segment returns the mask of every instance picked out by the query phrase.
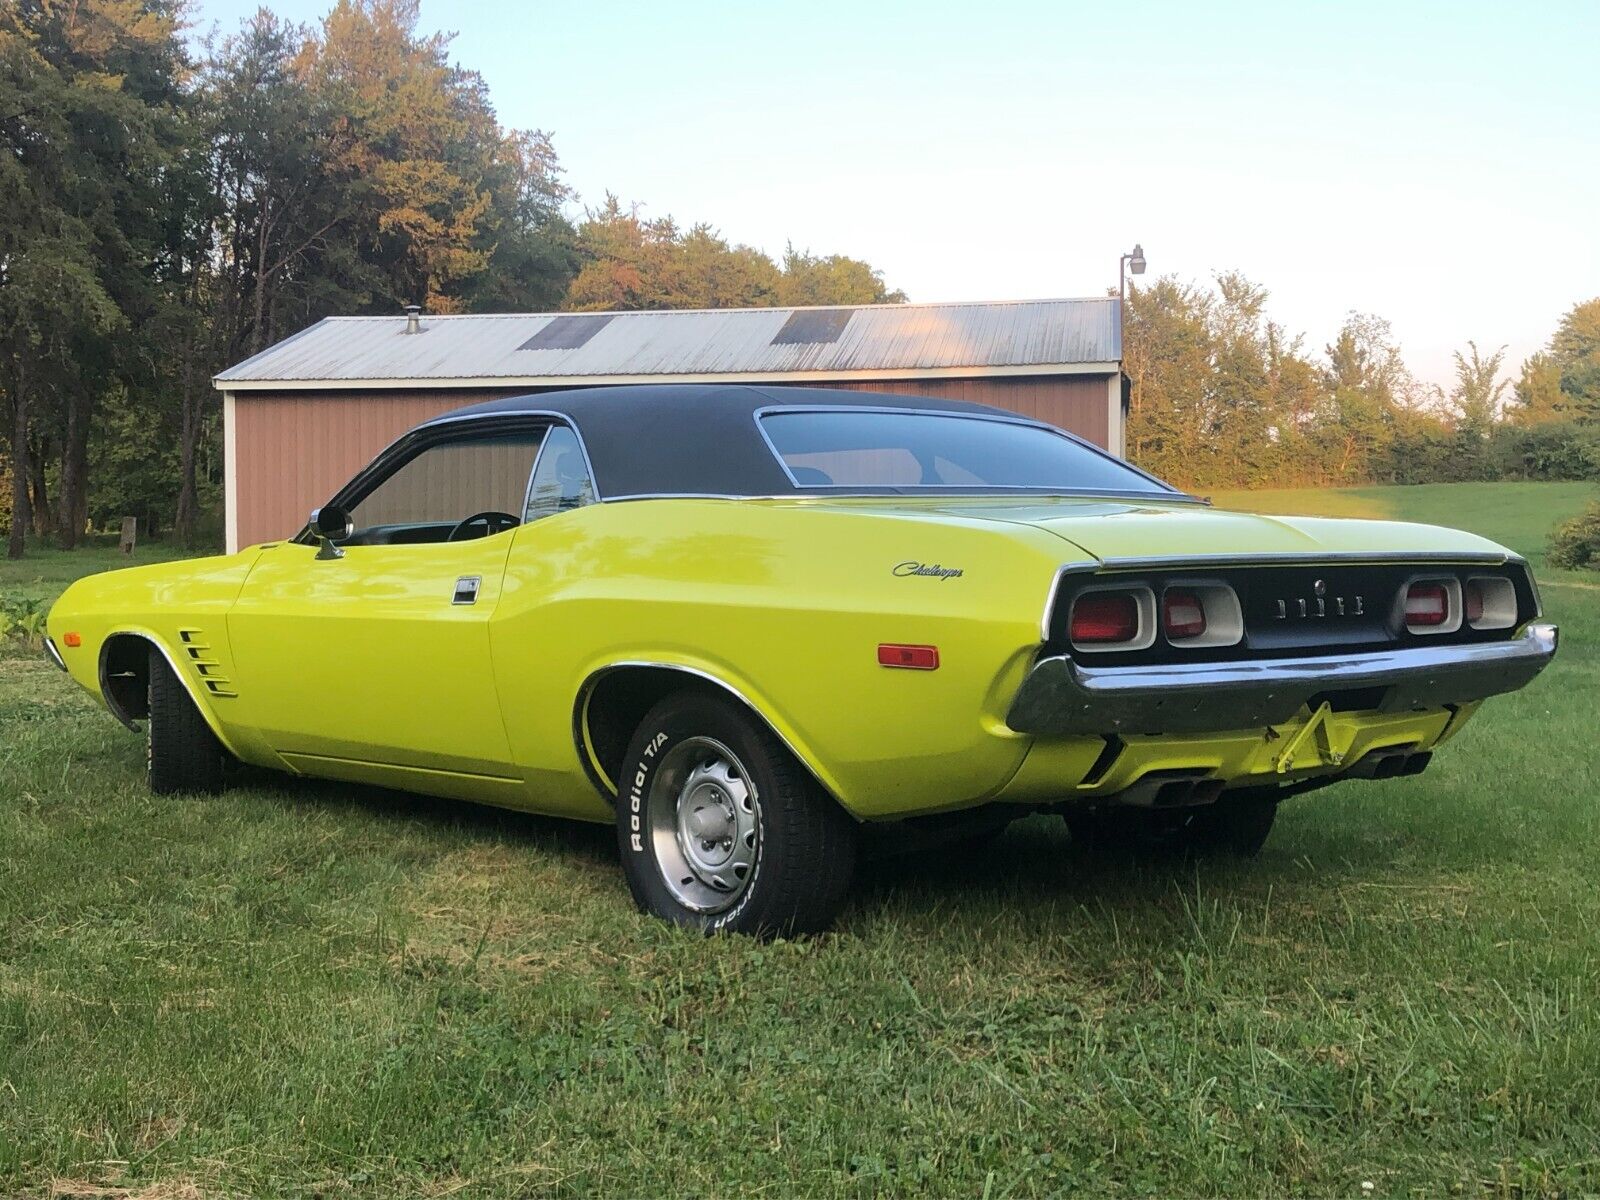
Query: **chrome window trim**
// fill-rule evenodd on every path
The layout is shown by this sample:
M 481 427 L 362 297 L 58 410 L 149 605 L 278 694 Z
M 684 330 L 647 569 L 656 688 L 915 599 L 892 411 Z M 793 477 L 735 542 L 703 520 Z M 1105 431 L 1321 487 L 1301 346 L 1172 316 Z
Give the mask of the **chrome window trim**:
M 543 419 L 547 425 L 561 424 L 571 429 L 576 438 L 592 483 L 597 501 L 603 499 L 583 434 L 577 423 L 566 414 L 553 410 L 537 410 L 529 409 L 506 413 L 449 414 L 434 418 L 416 427 L 411 433 L 418 433 L 436 426 L 457 423 L 509 421 L 513 419 L 528 418 Z M 533 469 L 537 467 L 537 457 Z
M 571 420 L 560 416 L 545 426 L 545 434 L 541 441 L 529 474 L 528 484 L 525 490 L 523 508 L 519 527 L 529 523 L 527 514 L 532 501 L 534 482 L 550 438 L 550 432 L 558 426 L 565 427 L 573 433 L 582 455 L 593 499 L 590 503 L 601 503 L 596 479 L 581 434 Z M 548 515 L 560 515 L 559 511 Z
M 1047 500 L 1057 497 L 1124 500 L 1163 503 L 1206 505 L 1207 501 L 1177 493 L 1164 495 L 1142 492 L 1117 492 L 1105 489 L 1080 489 L 1010 488 L 994 485 L 919 485 L 915 488 L 893 486 L 807 485 L 803 492 L 777 493 L 748 493 L 663 492 L 622 494 L 606 497 L 604 503 L 646 500 L 684 499 L 706 499 L 740 501 L 812 501 L 834 499 L 889 500 L 899 498 L 920 499 L 985 499 L 1011 501 L 1031 499 Z
M 533 484 L 536 477 L 539 464 L 543 457 L 548 444 L 551 430 L 555 427 L 553 423 L 544 426 L 544 430 L 532 464 L 530 468 L 528 480 L 524 490 L 524 498 L 519 519 L 519 527 L 528 523 L 527 514 L 531 503 Z
M 755 409 L 752 414 L 758 433 L 793 486 L 804 494 L 840 489 L 850 493 L 863 486 L 891 488 L 896 492 L 911 491 L 918 494 L 963 490 L 968 494 L 1105 495 L 1119 497 L 1153 498 L 1209 505 L 1208 501 L 1183 492 L 1146 471 L 1077 435 L 1045 422 L 1017 415 L 995 412 L 967 412 L 894 406 L 806 404 L 772 404 Z M 1159 490 L 1148 493 L 1134 489 L 1068 489 L 1012 485 L 816 485 L 799 483 L 762 423 L 766 416 L 800 413 L 858 413 L 919 416 L 958 420 L 974 420 L 1033 428 L 1067 440 L 1156 485 Z
M 590 456 L 582 432 L 567 415 L 551 410 L 526 410 L 510 413 L 445 414 L 418 425 L 394 440 L 342 486 L 327 503 L 354 507 L 347 498 L 376 473 L 380 472 L 370 486 L 359 492 L 362 499 L 408 462 L 438 443 L 428 436 L 429 432 L 444 427 L 479 423 L 513 430 L 520 427 L 531 427 L 546 431 L 556 424 L 567 426 L 576 437 L 597 501 L 602 499 Z M 546 439 L 542 435 L 524 490 L 524 514 L 533 479 Z M 307 524 L 285 541 L 309 545 L 310 528 Z M 391 458 L 400 456 L 418 441 L 422 446 L 391 469 L 385 470 Z

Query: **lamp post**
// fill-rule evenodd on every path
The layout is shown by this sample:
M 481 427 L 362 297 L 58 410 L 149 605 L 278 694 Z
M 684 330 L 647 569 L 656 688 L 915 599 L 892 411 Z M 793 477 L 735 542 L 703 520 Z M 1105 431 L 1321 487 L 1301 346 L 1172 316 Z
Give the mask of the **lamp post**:
M 1119 298 L 1125 302 L 1126 273 L 1131 270 L 1134 275 L 1142 275 L 1146 267 L 1146 261 L 1141 244 L 1136 244 L 1130 253 L 1121 255 L 1119 261 Z
M 1142 244 L 1136 243 L 1131 252 L 1119 256 L 1119 358 L 1126 355 L 1125 339 L 1126 275 L 1130 269 L 1134 275 L 1143 275 L 1146 265 Z M 1126 456 L 1127 391 L 1123 390 L 1120 405 L 1116 406 L 1120 415 L 1119 427 L 1114 438 L 1115 452 L 1120 456 Z M 1117 383 L 1119 390 L 1126 388 L 1128 378 L 1125 371 L 1119 369 Z

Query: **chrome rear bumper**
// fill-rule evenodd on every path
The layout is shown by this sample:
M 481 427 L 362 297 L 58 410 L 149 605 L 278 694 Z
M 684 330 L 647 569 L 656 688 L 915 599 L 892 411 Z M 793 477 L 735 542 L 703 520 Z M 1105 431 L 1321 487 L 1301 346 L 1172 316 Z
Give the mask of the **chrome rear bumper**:
M 1331 657 L 1097 668 L 1083 666 L 1062 655 L 1041 659 L 1026 677 L 1009 710 L 1006 723 L 1017 732 L 1036 734 L 1140 734 L 1218 732 L 1280 724 L 1292 719 L 1313 696 L 1330 691 L 1385 688 L 1377 711 L 1398 712 L 1467 703 L 1524 687 L 1553 659 L 1559 632 L 1553 624 L 1533 623 L 1512 641 L 1404 649 Z

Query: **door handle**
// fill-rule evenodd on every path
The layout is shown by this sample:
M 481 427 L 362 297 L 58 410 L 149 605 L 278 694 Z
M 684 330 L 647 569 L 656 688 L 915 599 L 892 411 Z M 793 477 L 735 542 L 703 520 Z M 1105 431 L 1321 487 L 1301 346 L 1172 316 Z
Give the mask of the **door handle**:
M 457 605 L 470 605 L 476 602 L 481 584 L 481 576 L 466 576 L 456 579 L 452 604 Z

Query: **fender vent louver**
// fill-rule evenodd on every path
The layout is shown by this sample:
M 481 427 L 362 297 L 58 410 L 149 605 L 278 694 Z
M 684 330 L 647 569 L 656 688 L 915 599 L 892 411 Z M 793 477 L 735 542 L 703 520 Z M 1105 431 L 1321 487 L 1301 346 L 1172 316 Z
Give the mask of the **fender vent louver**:
M 211 655 L 211 647 L 205 638 L 203 630 L 192 628 L 179 629 L 179 637 L 192 669 L 202 685 L 209 694 L 220 697 L 233 697 L 237 695 L 228 677 L 223 673 L 221 664 Z

